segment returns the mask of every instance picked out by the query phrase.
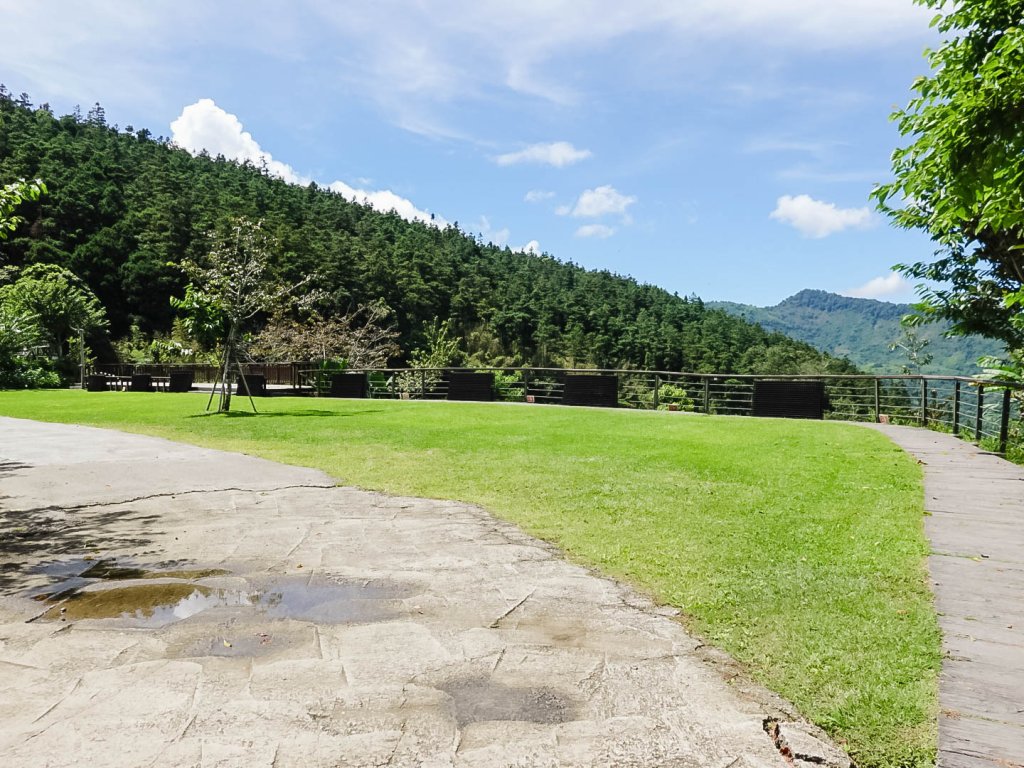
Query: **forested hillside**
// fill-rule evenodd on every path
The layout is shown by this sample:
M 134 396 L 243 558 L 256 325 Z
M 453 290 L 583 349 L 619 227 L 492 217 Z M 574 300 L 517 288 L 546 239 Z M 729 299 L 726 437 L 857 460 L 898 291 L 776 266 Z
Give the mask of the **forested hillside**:
M 107 310 L 111 338 L 168 333 L 174 317 L 169 297 L 182 295 L 185 279 L 175 264 L 201 256 L 208 247 L 207 232 L 227 218 L 242 215 L 259 219 L 281 244 L 273 265 L 278 277 L 291 281 L 316 271 L 316 287 L 328 293 L 327 313 L 342 313 L 381 298 L 393 309 L 404 361 L 422 342 L 423 329 L 437 320 L 449 320 L 467 361 L 477 364 L 585 365 L 732 372 L 846 372 L 851 366 L 800 343 L 684 297 L 624 277 L 482 243 L 453 226 L 439 228 L 373 210 L 324 189 L 287 184 L 256 167 L 204 156 L 195 157 L 144 130 L 107 125 L 102 108 L 60 117 L 2 89 L 0 93 L 0 181 L 38 177 L 48 185 L 48 194 L 21 207 L 25 223 L 0 246 L 3 262 L 16 268 L 43 261 L 68 267 L 90 286 Z M 93 351 L 108 357 L 114 348 L 93 343 Z
M 847 357 L 857 365 L 869 371 L 899 373 L 908 360 L 901 350 L 890 351 L 889 346 L 903 337 L 900 319 L 914 311 L 910 305 L 847 297 L 819 290 L 804 290 L 772 307 L 761 307 L 725 302 L 709 302 L 708 306 L 723 309 L 734 315 L 809 343 L 834 355 Z M 972 375 L 979 372 L 978 358 L 984 355 L 1000 356 L 1004 352 L 998 342 L 978 337 L 944 337 L 948 324 L 936 323 L 919 326 L 914 331 L 920 338 L 929 342 L 924 351 L 932 356 L 932 362 L 922 367 L 923 373 Z

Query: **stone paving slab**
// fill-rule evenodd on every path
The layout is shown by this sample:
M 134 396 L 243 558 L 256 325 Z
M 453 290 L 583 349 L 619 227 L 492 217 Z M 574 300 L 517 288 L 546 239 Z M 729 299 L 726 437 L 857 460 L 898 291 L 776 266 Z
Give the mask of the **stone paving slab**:
M 390 497 L 338 486 L 320 472 L 133 435 L 0 418 L 0 765 L 10 768 L 48 766 L 694 766 L 724 768 L 850 763 L 812 727 L 795 721 L 791 706 L 740 678 L 730 683 L 671 613 L 630 589 L 565 561 L 557 551 L 472 506 L 452 502 Z
M 1024 469 L 950 435 L 915 428 L 890 425 L 867 425 L 880 430 L 922 463 L 925 476 L 925 529 L 933 549 L 929 564 L 945 652 L 940 684 L 939 768 L 1021 768 L 1024 764 Z

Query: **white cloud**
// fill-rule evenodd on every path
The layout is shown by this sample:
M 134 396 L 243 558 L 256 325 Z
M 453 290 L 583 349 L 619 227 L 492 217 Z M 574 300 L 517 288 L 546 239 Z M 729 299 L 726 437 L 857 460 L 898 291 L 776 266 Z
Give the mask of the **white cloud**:
M 601 224 L 581 225 L 575 232 L 575 237 L 586 238 L 595 238 L 605 239 L 611 237 L 615 232 L 614 228 Z
M 215 104 L 212 99 L 204 98 L 184 108 L 178 118 L 171 123 L 172 140 L 178 146 L 196 155 L 204 150 L 213 155 L 222 155 L 227 159 L 242 162 L 248 161 L 258 165 L 265 162 L 270 173 L 291 183 L 308 184 L 310 179 L 300 176 L 289 166 L 273 159 L 269 152 L 264 152 L 235 115 L 227 112 Z
M 867 207 L 859 208 L 839 208 L 835 204 L 814 199 L 807 194 L 795 196 L 786 195 L 778 198 L 775 210 L 770 214 L 770 218 L 789 224 L 806 237 L 818 239 L 852 228 L 866 228 L 872 224 L 871 212 Z
M 581 193 L 574 206 L 560 206 L 557 210 L 558 215 L 570 215 L 583 218 L 595 218 L 611 214 L 626 214 L 628 207 L 636 202 L 636 197 L 621 194 L 610 185 L 604 185 L 593 189 L 588 189 Z
M 178 146 L 194 154 L 206 151 L 212 155 L 220 155 L 239 162 L 251 162 L 257 165 L 265 164 L 270 173 L 292 184 L 308 185 L 312 180 L 298 173 L 289 165 L 273 159 L 245 129 L 237 116 L 227 112 L 210 99 L 206 98 L 184 108 L 178 118 L 171 123 L 172 141 Z M 394 211 L 404 219 L 433 224 L 440 227 L 447 226 L 447 221 L 418 208 L 409 200 L 389 190 L 369 191 L 353 187 L 342 181 L 333 181 L 327 187 L 351 200 L 365 204 L 383 212 Z
M 539 143 L 528 146 L 521 151 L 503 154 L 494 158 L 497 165 L 506 166 L 525 163 L 550 165 L 559 168 L 574 164 L 592 156 L 591 151 L 584 149 L 577 149 L 569 142 L 560 141 L 551 143 Z
M 653 66 L 678 75 L 680 60 L 706 72 L 717 64 L 717 51 L 747 51 L 757 60 L 840 49 L 874 51 L 897 45 L 928 43 L 936 34 L 927 27 L 931 12 L 909 0 L 778 0 L 691 0 L 687 2 L 620 3 L 615 0 L 548 0 L 517 3 L 471 0 L 446 0 L 440 13 L 435 4 L 386 0 L 357 4 L 310 0 L 324 28 L 334 31 L 341 61 L 340 78 L 391 113 L 398 124 L 420 130 L 419 120 L 429 125 L 456 101 L 493 101 L 510 93 L 564 107 L 586 104 L 586 92 L 608 73 L 583 63 L 621 47 L 637 66 L 631 71 L 617 71 L 615 75 L 632 78 L 642 87 L 650 87 Z
M 337 87 L 379 105 L 395 124 L 431 136 L 460 136 L 448 108 L 457 102 L 488 102 L 512 94 L 557 104 L 584 104 L 580 96 L 608 73 L 585 64 L 620 47 L 628 59 L 662 62 L 669 72 L 678 68 L 666 51 L 708 70 L 714 50 L 748 51 L 759 60 L 790 51 L 874 50 L 932 42 L 938 34 L 927 28 L 931 10 L 908 0 L 691 0 L 687 2 L 620 3 L 615 0 L 551 0 L 516 3 L 472 0 L 446 0 L 443 4 L 385 0 L 368 3 L 342 3 L 323 0 L 252 4 L 259 12 L 239 13 L 242 4 L 179 0 L 175 2 L 127 3 L 114 0 L 34 2 L 0 0 L 5 45 L 0 46 L 0 69 L 10 87 L 19 82 L 38 98 L 62 97 L 85 104 L 100 100 L 110 109 L 119 103 L 137 109 L 141 102 L 165 108 L 189 76 L 206 77 L 206 62 L 192 53 L 215 46 L 226 57 L 258 64 L 305 62 L 324 74 L 319 98 L 338 97 Z M 630 75 L 641 85 L 652 82 L 650 67 L 640 66 Z
M 389 190 L 368 191 L 351 187 L 343 181 L 335 181 L 326 186 L 332 190 L 355 202 L 365 204 L 379 211 L 386 212 L 393 211 L 406 220 L 417 221 L 441 227 L 446 226 L 448 222 L 443 218 L 418 208 L 409 200 Z
M 525 202 L 532 203 L 539 203 L 554 197 L 555 193 L 551 191 L 541 190 L 529 190 L 524 197 Z
M 541 255 L 541 250 L 539 242 L 535 238 L 517 250 L 520 252 L 536 255 Z
M 859 287 L 846 292 L 842 295 L 860 298 L 878 298 L 896 295 L 905 295 L 910 293 L 914 286 L 897 273 L 892 273 L 888 275 L 876 277 Z
M 486 216 L 481 216 L 477 226 L 479 228 L 482 239 L 486 242 L 491 243 L 500 247 L 506 245 L 510 236 L 510 231 L 507 227 L 495 230 Z

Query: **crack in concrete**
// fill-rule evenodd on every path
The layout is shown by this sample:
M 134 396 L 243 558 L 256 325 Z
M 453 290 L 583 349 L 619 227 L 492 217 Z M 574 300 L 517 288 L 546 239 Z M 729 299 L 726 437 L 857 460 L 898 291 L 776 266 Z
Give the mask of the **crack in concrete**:
M 272 493 L 289 490 L 300 489 L 331 489 L 339 486 L 327 484 L 300 483 L 277 486 L 268 488 L 240 487 L 235 486 L 218 488 L 198 489 L 158 493 L 120 499 L 94 502 L 65 506 L 58 505 L 26 509 L 10 510 L 5 511 L 20 515 L 59 511 L 66 513 L 98 508 L 121 506 L 135 503 L 163 498 L 175 498 L 180 496 L 236 492 L 241 493 Z
M 82 683 L 82 678 L 79 676 L 70 691 L 60 698 L 41 714 L 32 721 L 33 724 L 37 723 L 48 715 L 62 703 L 72 696 Z
M 770 717 L 763 720 L 762 727 L 776 749 L 787 763 L 787 765 L 795 765 L 794 755 L 793 754 L 781 733 L 779 721 Z

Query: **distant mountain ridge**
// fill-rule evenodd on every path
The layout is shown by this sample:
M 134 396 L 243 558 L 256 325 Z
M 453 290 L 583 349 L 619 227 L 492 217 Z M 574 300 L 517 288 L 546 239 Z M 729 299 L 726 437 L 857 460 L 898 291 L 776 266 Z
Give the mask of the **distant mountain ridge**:
M 913 312 L 911 305 L 848 297 L 824 291 L 806 289 L 771 307 L 760 307 L 729 302 L 707 302 L 705 306 L 721 309 L 731 314 L 759 324 L 769 331 L 776 331 L 807 342 L 833 355 L 846 357 L 865 370 L 881 373 L 899 373 L 907 358 L 898 350 L 890 353 L 889 345 L 902 337 L 901 318 Z M 979 372 L 977 361 L 982 355 L 1000 355 L 1005 351 L 999 342 L 979 337 L 944 338 L 943 333 L 949 326 L 937 323 L 924 325 L 917 329 L 918 336 L 931 341 L 926 351 L 934 357 L 932 363 L 923 369 L 923 373 L 972 375 Z

